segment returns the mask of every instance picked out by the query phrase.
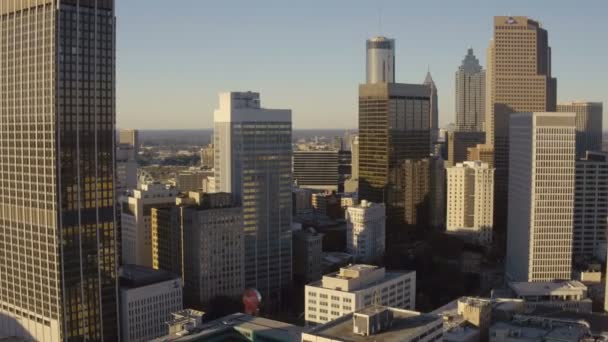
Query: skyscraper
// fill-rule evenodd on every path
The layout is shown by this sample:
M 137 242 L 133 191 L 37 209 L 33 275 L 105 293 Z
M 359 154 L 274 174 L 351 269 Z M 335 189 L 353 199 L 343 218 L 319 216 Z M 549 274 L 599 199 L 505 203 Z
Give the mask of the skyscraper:
M 404 223 L 409 226 L 424 226 L 428 224 L 430 220 L 430 193 L 431 185 L 430 181 L 431 169 L 430 160 L 426 158 L 424 159 L 408 159 L 403 164 L 403 187 L 404 219 Z
M 320 190 L 338 191 L 339 175 L 339 151 L 335 150 L 331 151 L 293 151 L 293 178 L 300 188 Z
M 494 36 L 487 51 L 486 118 L 486 144 L 493 146 L 494 150 L 495 184 L 495 224 L 503 226 L 507 216 L 507 194 L 509 162 L 509 118 L 511 113 L 526 112 L 552 112 L 556 110 L 556 79 L 551 77 L 551 50 L 548 44 L 548 33 L 538 22 L 526 17 L 495 16 L 494 21 Z
M 366 45 L 367 53 L 366 83 L 370 84 L 379 83 L 391 83 L 395 82 L 395 40 L 380 36 L 368 40 Z
M 487 164 L 480 161 L 465 161 L 447 169 L 447 232 L 471 238 L 475 242 L 484 245 L 490 245 L 492 241 L 493 211 L 494 179 L 494 169 Z
M 134 129 L 122 129 L 119 131 L 118 142 L 121 145 L 127 145 L 132 147 L 136 155 L 138 153 L 140 145 L 139 132 L 138 130 Z
M 460 132 L 483 132 L 485 129 L 485 92 L 486 72 L 482 68 L 473 52 L 473 48 L 470 48 L 457 71 L 455 75 L 456 83 L 455 91 L 456 109 L 456 130 Z
M 220 106 L 214 113 L 214 145 L 216 149 L 215 168 L 216 191 L 232 193 L 237 203 L 242 205 L 244 215 L 245 247 L 245 286 L 257 288 L 262 295 L 266 304 L 272 306 L 279 303 L 281 296 L 289 288 L 292 278 L 292 239 L 291 235 L 292 211 L 292 149 L 291 110 L 267 109 L 261 107 L 259 93 L 247 92 L 220 93 Z
M 469 148 L 473 148 L 484 143 L 485 141 L 485 132 L 465 131 L 464 132 L 458 131 L 447 132 L 447 156 L 448 154 L 447 165 L 450 167 L 467 160 L 468 150 Z
M 438 99 L 437 88 L 435 84 L 429 71 L 428 70 L 423 84 L 429 87 L 430 93 L 430 121 L 431 139 L 430 143 L 435 144 L 438 139 Z
M 512 281 L 551 281 L 557 279 L 570 279 L 571 275 L 575 173 L 575 113 L 544 113 L 520 113 L 511 115 L 510 132 L 509 193 L 508 197 L 509 213 L 508 218 L 506 272 L 507 278 Z
M 557 112 L 572 112 L 576 113 L 576 157 L 581 158 L 585 157 L 587 151 L 602 151 L 602 130 L 603 104 L 600 102 L 584 102 L 570 102 L 557 104 Z
M 38 341 L 116 341 L 119 337 L 117 306 L 116 212 L 114 203 L 115 103 L 115 21 L 113 0 L 39 0 L 35 1 L 0 1 L 0 98 L 0 212 L 0 330 L 4 333 Z
M 606 233 L 608 213 L 608 153 L 602 152 L 587 152 L 585 157 L 576 161 L 576 171 L 574 207 L 573 250 L 573 254 L 577 261 L 588 261 L 596 258 L 606 261 Z
M 403 163 L 406 159 L 416 160 L 428 157 L 430 153 L 430 90 L 427 86 L 414 84 L 381 83 L 359 85 L 359 197 L 378 203 L 385 203 L 387 208 L 387 229 L 390 230 L 391 223 L 403 224 L 404 212 Z

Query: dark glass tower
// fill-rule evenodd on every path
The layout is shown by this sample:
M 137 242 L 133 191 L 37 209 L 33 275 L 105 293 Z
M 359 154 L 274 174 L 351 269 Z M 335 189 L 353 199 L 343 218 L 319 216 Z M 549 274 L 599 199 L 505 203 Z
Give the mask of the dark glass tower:
M 409 159 L 416 160 L 428 157 L 430 153 L 430 88 L 424 85 L 388 83 L 359 85 L 359 197 L 372 202 L 385 203 L 387 208 L 387 233 L 390 234 L 393 227 L 403 224 L 405 212 L 405 191 L 403 162 Z
M 40 341 L 117 341 L 119 334 L 117 311 L 116 219 L 114 201 L 115 56 L 115 21 L 113 0 L 2 0 L 0 6 L 0 330 L 7 334 Z

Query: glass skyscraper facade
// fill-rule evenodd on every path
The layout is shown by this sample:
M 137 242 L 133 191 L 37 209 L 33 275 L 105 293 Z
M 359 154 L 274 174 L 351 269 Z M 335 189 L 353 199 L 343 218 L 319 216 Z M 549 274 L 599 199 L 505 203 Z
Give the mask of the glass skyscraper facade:
M 115 58 L 115 21 L 113 0 L 34 0 L 12 1 L 0 1 L 0 241 L 0 330 L 6 333 L 40 341 L 114 341 L 118 340 L 116 256 L 117 235 L 114 196 Z
M 409 159 L 416 160 L 429 157 L 430 151 L 430 88 L 424 85 L 388 83 L 359 85 L 359 198 L 378 203 L 385 203 L 387 207 L 387 222 L 390 226 L 403 224 L 405 212 L 405 193 L 403 163 Z

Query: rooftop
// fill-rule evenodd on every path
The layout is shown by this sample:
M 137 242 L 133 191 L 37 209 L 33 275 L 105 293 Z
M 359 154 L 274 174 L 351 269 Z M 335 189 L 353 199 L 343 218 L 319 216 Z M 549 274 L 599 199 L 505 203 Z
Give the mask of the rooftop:
M 142 287 L 161 282 L 173 280 L 179 280 L 178 276 L 166 271 L 158 270 L 138 265 L 130 264 L 121 266 L 120 271 L 120 284 L 121 288 L 129 288 L 127 289 Z
M 415 271 L 396 271 L 388 272 L 382 267 L 371 265 L 359 264 L 351 265 L 340 268 L 339 272 L 334 272 L 324 275 L 321 280 L 309 284 L 306 286 L 321 288 L 336 290 L 336 291 L 351 292 L 361 291 L 377 285 L 403 276 L 409 274 L 415 274 Z
M 172 337 L 170 341 L 179 342 L 186 342 L 207 341 L 211 340 L 216 341 L 222 341 L 226 340 L 233 341 L 250 341 L 242 333 L 253 333 L 254 338 L 255 335 L 262 336 L 268 339 L 279 341 L 300 341 L 302 329 L 293 325 L 260 317 L 256 317 L 240 313 L 236 313 L 204 324 L 196 328 L 189 332 L 185 332 L 181 337 Z M 166 337 L 154 341 L 168 341 L 170 340 Z
M 307 334 L 315 336 L 352 342 L 367 341 L 373 340 L 386 342 L 401 341 L 408 338 L 413 338 L 428 330 L 428 325 L 434 322 L 441 323 L 441 319 L 438 315 L 423 314 L 413 311 L 390 308 L 388 308 L 393 314 L 392 323 L 389 328 L 371 336 L 364 336 L 353 333 L 353 312 L 335 320 L 311 329 Z M 356 313 L 369 314 L 378 309 L 374 306 L 357 311 Z
M 523 297 L 530 296 L 543 296 L 551 294 L 556 295 L 564 293 L 575 293 L 586 292 L 587 288 L 583 283 L 573 280 L 566 281 L 540 282 L 513 282 L 509 283 L 509 287 L 515 292 L 517 296 Z

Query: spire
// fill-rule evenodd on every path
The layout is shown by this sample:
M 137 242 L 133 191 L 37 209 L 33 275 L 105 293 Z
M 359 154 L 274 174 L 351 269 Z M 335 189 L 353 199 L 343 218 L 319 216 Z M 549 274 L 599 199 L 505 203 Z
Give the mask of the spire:
M 427 68 L 427 73 L 424 81 L 423 84 L 427 85 L 434 84 L 434 82 L 431 75 L 430 71 L 430 67 Z

